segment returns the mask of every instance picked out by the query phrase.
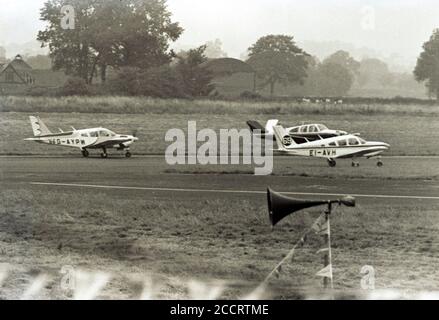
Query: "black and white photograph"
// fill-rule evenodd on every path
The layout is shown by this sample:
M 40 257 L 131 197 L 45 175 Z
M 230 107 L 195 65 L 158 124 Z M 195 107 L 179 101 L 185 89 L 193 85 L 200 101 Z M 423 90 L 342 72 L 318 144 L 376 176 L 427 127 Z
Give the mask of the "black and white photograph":
M 124 300 L 169 302 L 164 313 L 177 319 L 232 315 L 269 316 L 275 311 L 269 301 L 338 300 L 439 300 L 439 37 L 439 2 L 431 0 L 54 0 L 1 0 L 0 17 L 0 300 Z M 213 301 L 207 308 L 195 301 Z

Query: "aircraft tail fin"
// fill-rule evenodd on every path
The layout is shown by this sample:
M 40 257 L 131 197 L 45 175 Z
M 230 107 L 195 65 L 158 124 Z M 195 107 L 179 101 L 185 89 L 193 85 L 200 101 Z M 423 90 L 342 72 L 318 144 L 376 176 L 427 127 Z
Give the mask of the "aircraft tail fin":
M 274 133 L 279 150 L 286 150 L 286 147 L 296 144 L 293 139 L 281 125 L 277 125 L 273 127 L 273 129 Z
M 256 130 L 260 130 L 262 132 L 260 133 L 265 133 L 265 128 L 257 121 L 253 120 L 249 120 L 248 122 L 247 120 L 247 124 L 252 132 Z
M 31 116 L 29 116 L 34 136 L 38 137 L 39 136 L 44 135 L 51 134 L 51 132 L 44 123 L 39 117 Z
M 268 134 L 274 134 L 273 128 L 278 124 L 279 120 L 275 119 L 270 119 L 272 120 L 268 120 L 266 124 L 265 129 Z

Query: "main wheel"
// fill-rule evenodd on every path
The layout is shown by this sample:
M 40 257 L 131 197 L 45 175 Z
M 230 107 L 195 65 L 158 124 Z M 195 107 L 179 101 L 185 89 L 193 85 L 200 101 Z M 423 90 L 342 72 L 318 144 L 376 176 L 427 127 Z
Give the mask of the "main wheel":
M 128 151 L 125 153 L 125 155 L 128 159 L 129 158 L 133 155 Z
M 83 150 L 81 151 L 83 156 L 84 157 L 88 157 L 89 156 L 89 152 L 87 150 Z
M 336 161 L 332 159 L 328 159 L 328 165 L 331 167 L 335 167 L 336 165 Z
M 101 157 L 103 158 L 107 158 L 108 156 L 108 154 L 106 153 L 101 153 Z
M 382 161 L 378 161 L 377 164 L 378 167 L 382 167 L 383 166 L 383 162 Z

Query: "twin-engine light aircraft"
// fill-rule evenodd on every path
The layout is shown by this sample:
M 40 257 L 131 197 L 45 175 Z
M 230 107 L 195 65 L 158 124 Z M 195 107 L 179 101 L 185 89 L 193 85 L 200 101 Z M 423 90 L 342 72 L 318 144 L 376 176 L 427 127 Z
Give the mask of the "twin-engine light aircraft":
M 60 132 L 56 133 L 51 132 L 39 117 L 30 116 L 30 120 L 34 135 L 33 138 L 24 139 L 27 141 L 35 141 L 35 142 L 67 147 L 71 147 L 80 149 L 84 157 L 88 157 L 90 152 L 86 149 L 102 149 L 101 158 L 108 158 L 107 149 L 110 148 L 114 148 L 118 150 L 125 150 L 125 157 L 131 157 L 130 148 L 131 144 L 139 139 L 133 135 L 121 135 L 104 128 L 94 128 L 77 130 L 72 127 L 72 131 L 65 132 L 60 129 Z
M 355 161 L 356 158 L 363 157 L 369 158 L 374 157 L 378 157 L 377 166 L 381 167 L 383 164 L 379 157 L 379 155 L 390 147 L 388 143 L 366 141 L 356 135 L 349 134 L 323 139 L 312 141 L 301 141 L 292 136 L 281 126 L 275 126 L 273 129 L 278 147 L 280 152 L 291 155 L 326 158 L 330 167 L 336 167 L 336 158 L 352 158 L 352 166 L 359 166 L 359 162 Z
M 288 134 L 296 139 L 302 142 L 307 142 L 334 137 L 345 135 L 348 133 L 344 131 L 328 129 L 325 125 L 321 124 L 308 124 L 286 128 L 285 129 Z M 259 135 L 263 138 L 267 139 L 271 139 L 275 138 L 273 128 L 277 125 L 279 121 L 275 119 L 267 121 L 265 128 L 257 121 L 251 120 L 246 122 L 252 132 L 255 132 L 255 130 L 259 130 L 260 134 L 255 133 L 255 135 Z

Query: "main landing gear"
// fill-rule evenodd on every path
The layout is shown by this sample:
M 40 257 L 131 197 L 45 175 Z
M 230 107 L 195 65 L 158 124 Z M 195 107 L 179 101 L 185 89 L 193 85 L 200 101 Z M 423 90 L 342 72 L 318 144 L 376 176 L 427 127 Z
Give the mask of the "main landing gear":
M 330 166 L 331 167 L 335 167 L 336 165 L 336 161 L 333 159 L 327 159 L 329 167 Z
M 102 150 L 101 155 L 100 153 L 101 158 L 108 158 L 108 154 L 106 148 L 102 148 Z M 89 151 L 85 149 L 83 149 L 82 151 L 81 149 L 82 156 L 86 158 L 89 157 Z M 126 150 L 125 155 L 126 158 L 130 158 L 132 155 L 130 151 L 131 150 Z
M 85 149 L 84 148 L 81 152 L 83 156 L 83 157 L 87 158 L 89 156 L 89 152 Z
M 106 149 L 107 148 L 102 148 L 102 150 L 103 150 L 101 154 L 101 158 L 107 158 L 108 156 Z

